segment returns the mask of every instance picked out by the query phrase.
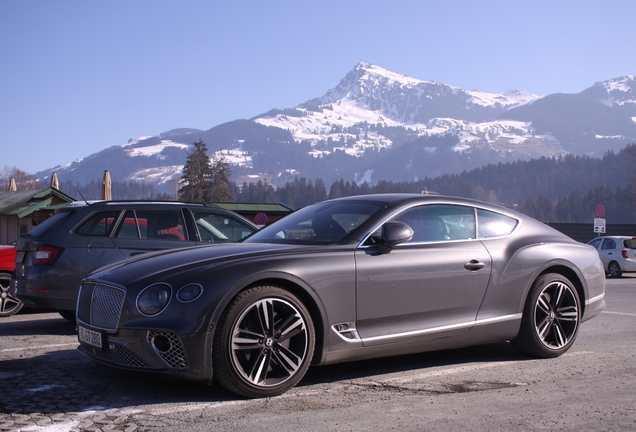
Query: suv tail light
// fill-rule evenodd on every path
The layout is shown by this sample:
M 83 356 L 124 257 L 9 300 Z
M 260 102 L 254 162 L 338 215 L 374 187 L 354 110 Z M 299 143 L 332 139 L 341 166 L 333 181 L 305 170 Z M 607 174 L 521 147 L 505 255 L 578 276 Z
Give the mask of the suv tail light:
M 34 252 L 33 265 L 39 266 L 40 265 L 53 265 L 57 259 L 62 253 L 63 249 L 58 247 L 45 245 L 38 245 L 37 250 Z

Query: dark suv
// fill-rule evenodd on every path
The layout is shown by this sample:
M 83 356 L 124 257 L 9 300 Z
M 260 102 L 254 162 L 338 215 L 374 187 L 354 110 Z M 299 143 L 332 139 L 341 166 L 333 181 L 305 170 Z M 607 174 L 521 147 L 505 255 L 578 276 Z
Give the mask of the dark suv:
M 252 222 L 231 211 L 217 207 L 194 203 L 129 201 L 101 201 L 93 203 L 76 202 L 60 210 L 53 216 L 16 241 L 16 267 L 11 282 L 10 292 L 18 297 L 26 306 L 58 310 L 65 319 L 73 320 L 77 296 L 81 280 L 95 269 L 137 255 L 159 250 L 206 244 L 234 242 L 240 240 L 258 229 Z

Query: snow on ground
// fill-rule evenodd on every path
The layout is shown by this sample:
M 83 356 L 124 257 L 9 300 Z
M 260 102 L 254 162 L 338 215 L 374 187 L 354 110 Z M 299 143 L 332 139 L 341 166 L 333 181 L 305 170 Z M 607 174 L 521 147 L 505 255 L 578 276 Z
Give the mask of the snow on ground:
M 181 143 L 177 143 L 169 140 L 163 140 L 158 144 L 144 147 L 134 148 L 126 150 L 129 156 L 133 157 L 138 156 L 156 156 L 161 159 L 162 159 L 161 155 L 160 155 L 163 150 L 168 147 L 175 147 L 185 149 L 187 149 L 191 146 L 186 144 Z M 137 140 L 138 142 L 141 138 Z

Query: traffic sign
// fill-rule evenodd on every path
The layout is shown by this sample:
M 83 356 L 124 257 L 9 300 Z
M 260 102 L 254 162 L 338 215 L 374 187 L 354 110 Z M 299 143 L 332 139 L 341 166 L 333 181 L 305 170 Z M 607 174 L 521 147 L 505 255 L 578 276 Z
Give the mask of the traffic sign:
M 602 218 L 605 214 L 605 207 L 602 205 L 600 204 L 596 206 L 595 213 L 599 218 Z
M 259 212 L 261 213 L 256 214 L 254 220 L 256 224 L 261 225 L 265 225 L 267 222 L 267 217 L 265 213 Z
M 594 221 L 594 232 L 597 233 L 605 233 L 606 231 L 606 220 L 601 218 L 595 218 Z

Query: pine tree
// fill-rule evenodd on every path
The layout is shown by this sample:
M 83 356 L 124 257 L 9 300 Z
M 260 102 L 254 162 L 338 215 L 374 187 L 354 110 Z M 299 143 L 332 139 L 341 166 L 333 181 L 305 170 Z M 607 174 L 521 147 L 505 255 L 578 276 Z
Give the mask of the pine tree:
M 208 201 L 217 202 L 229 202 L 233 199 L 229 191 L 232 185 L 231 180 L 230 182 L 231 170 L 229 164 L 223 155 L 217 155 L 215 154 L 213 158 L 212 170 L 213 174 L 211 185 L 211 194 Z
M 212 196 L 212 187 L 214 176 L 214 171 L 207 153 L 207 147 L 204 141 L 201 139 L 193 143 L 194 147 L 188 155 L 186 163 L 184 166 L 182 179 L 184 186 L 178 190 L 180 199 L 187 201 L 201 202 L 210 201 Z

